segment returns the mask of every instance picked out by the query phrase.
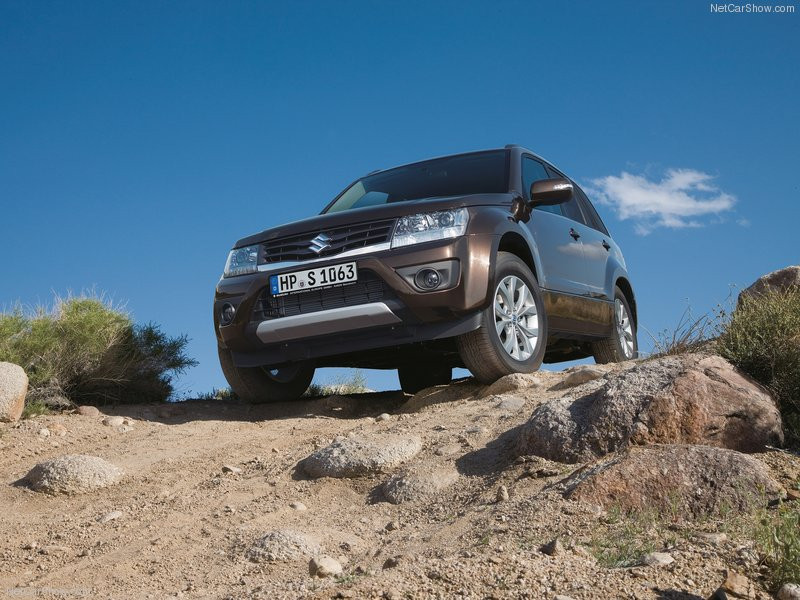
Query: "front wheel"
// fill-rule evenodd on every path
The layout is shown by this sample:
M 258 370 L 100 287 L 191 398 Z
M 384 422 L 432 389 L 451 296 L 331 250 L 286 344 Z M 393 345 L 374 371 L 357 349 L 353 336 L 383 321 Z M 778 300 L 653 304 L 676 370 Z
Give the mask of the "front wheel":
M 498 252 L 493 284 L 494 292 L 491 304 L 482 312 L 482 326 L 457 338 L 458 349 L 463 362 L 477 380 L 483 383 L 491 383 L 505 375 L 518 372 L 527 373 L 535 371 L 540 367 L 545 354 L 547 335 L 547 317 L 542 296 L 537 281 L 525 263 L 515 255 L 504 252 Z
M 315 369 L 312 364 L 305 362 L 292 363 L 278 367 L 237 367 L 233 362 L 230 351 L 218 347 L 219 360 L 224 375 L 234 393 L 243 400 L 254 403 L 278 402 L 296 400 L 307 390 L 313 378 Z
M 632 317 L 632 312 L 624 294 L 619 287 L 615 287 L 614 314 L 614 327 L 612 336 L 593 343 L 592 350 L 596 363 L 600 364 L 630 360 L 638 357 L 638 347 L 636 327 Z

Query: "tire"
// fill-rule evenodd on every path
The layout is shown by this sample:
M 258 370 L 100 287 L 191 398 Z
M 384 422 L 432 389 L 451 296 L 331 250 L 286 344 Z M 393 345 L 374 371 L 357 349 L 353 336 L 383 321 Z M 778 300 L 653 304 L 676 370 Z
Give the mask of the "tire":
M 632 312 L 627 299 L 619 287 L 615 287 L 614 326 L 613 334 L 609 337 L 592 343 L 592 352 L 597 364 L 601 364 L 631 360 L 638 357 L 638 346 L 636 326 L 632 318 Z
M 218 347 L 219 360 L 224 375 L 234 393 L 243 400 L 252 403 L 284 402 L 298 399 L 308 388 L 313 378 L 315 368 L 311 363 L 303 362 L 293 363 L 278 369 L 271 369 L 267 367 L 244 368 L 235 366 L 229 350 Z
M 448 385 L 452 380 L 452 368 L 445 366 L 417 364 L 398 368 L 398 373 L 400 384 L 402 391 L 408 394 L 415 394 L 423 389 L 438 385 Z
M 536 279 L 526 264 L 514 254 L 499 252 L 496 259 L 494 280 L 490 283 L 494 291 L 490 305 L 482 312 L 482 327 L 457 337 L 457 344 L 460 355 L 465 365 L 479 382 L 488 384 L 507 374 L 535 372 L 541 365 L 545 353 L 548 328 L 543 298 Z M 524 284 L 525 290 L 523 298 L 518 285 L 510 286 L 511 281 Z M 525 334 L 535 332 L 535 337 Z

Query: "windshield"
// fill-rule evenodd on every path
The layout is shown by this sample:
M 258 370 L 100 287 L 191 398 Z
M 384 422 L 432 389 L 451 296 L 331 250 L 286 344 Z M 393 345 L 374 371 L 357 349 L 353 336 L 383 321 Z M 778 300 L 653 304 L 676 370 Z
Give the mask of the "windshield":
M 329 213 L 378 205 L 437 197 L 444 197 L 484 193 L 508 193 L 508 151 L 498 150 L 441 158 L 412 164 L 377 173 L 358 180 L 343 192 L 325 212 Z

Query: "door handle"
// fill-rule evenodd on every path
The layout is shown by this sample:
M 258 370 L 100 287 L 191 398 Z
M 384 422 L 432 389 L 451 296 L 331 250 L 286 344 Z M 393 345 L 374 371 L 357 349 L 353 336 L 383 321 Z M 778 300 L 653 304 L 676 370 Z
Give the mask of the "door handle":
M 571 227 L 569 234 L 573 239 L 577 241 L 580 237 L 581 237 L 579 233 L 572 228 Z
M 602 246 L 608 251 L 610 251 L 610 244 L 604 239 L 602 242 Z

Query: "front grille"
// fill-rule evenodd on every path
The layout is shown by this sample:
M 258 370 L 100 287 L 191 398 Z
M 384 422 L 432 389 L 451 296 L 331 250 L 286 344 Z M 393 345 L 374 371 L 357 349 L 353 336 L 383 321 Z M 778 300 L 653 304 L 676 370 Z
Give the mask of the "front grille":
M 354 283 L 322 290 L 314 290 L 276 297 L 269 294 L 268 288 L 263 291 L 254 311 L 253 319 L 258 321 L 314 312 L 381 301 L 394 296 L 382 279 L 370 271 L 360 271 L 358 280 Z
M 275 239 L 264 243 L 263 262 L 267 264 L 289 261 L 301 261 L 316 258 L 332 256 L 347 251 L 390 241 L 395 219 L 385 220 L 344 226 Z M 312 242 L 319 234 L 323 234 L 329 238 L 328 246 L 318 252 L 311 249 Z

